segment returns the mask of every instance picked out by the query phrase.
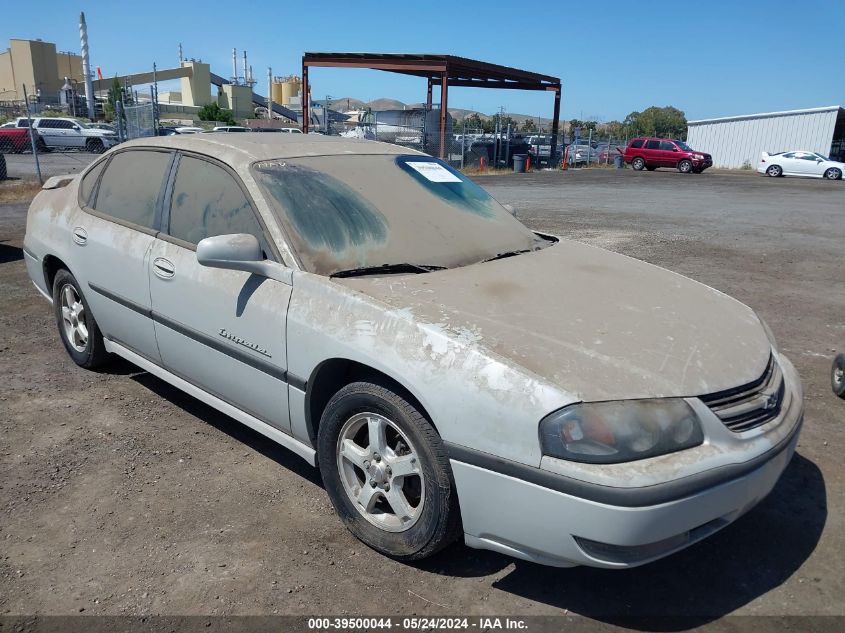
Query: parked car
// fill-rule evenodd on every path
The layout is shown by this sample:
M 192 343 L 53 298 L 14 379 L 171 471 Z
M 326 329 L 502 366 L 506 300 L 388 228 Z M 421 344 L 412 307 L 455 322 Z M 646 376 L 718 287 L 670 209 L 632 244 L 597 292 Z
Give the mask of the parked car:
M 792 151 L 770 154 L 763 151 L 757 169 L 758 173 L 765 174 L 771 177 L 788 176 L 798 176 L 829 179 L 830 180 L 841 180 L 845 171 L 845 163 L 834 161 L 819 153 L 803 151 Z
M 845 399 L 845 353 L 839 353 L 835 358 L 831 370 L 831 385 L 834 393 L 839 397 Z
M 632 168 L 639 171 L 645 169 L 652 171 L 660 167 L 669 167 L 674 168 L 683 173 L 700 173 L 712 166 L 712 155 L 696 151 L 683 142 L 678 140 L 653 138 L 637 138 L 630 141 L 624 151 L 625 162 L 631 164 Z
M 250 128 L 242 126 L 217 126 L 212 129 L 213 132 L 236 133 L 251 132 Z
M 594 160 L 601 164 L 607 163 L 612 164 L 616 156 L 624 155 L 624 145 L 600 143 L 595 150 Z
M 157 133 L 158 136 L 170 136 L 180 134 L 177 128 L 172 126 L 159 126 Z
M 10 121 L 0 125 L 0 129 L 5 128 L 12 128 L 17 127 L 17 125 L 15 121 Z
M 803 414 L 802 389 L 796 372 L 756 312 L 720 292 L 656 266 L 584 244 L 530 231 L 472 180 L 433 157 L 395 145 L 323 136 L 183 135 L 137 139 L 110 151 L 79 175 L 50 178 L 29 208 L 23 251 L 27 270 L 37 289 L 52 302 L 60 340 L 75 364 L 91 369 L 118 355 L 278 442 L 320 469 L 326 492 L 344 525 L 368 546 L 399 560 L 424 559 L 463 534 L 466 544 L 545 564 L 622 568 L 640 565 L 686 547 L 732 523 L 771 491 L 795 450 Z
M 66 149 L 71 148 L 82 149 L 95 153 L 101 153 L 117 144 L 119 140 L 116 134 L 110 131 L 92 128 L 87 124 L 71 118 L 47 117 L 32 118 L 32 125 L 38 132 L 47 147 L 51 149 Z M 28 121 L 24 116 L 16 121 L 18 127 L 28 127 Z
M 87 123 L 88 128 L 93 129 L 97 129 L 111 132 L 116 134 L 116 129 L 112 124 L 100 122 Z
M 205 129 L 201 127 L 189 126 L 183 126 L 179 127 L 175 127 L 174 129 L 181 134 L 193 134 L 200 133 L 205 131 Z
M 32 143 L 30 139 L 30 132 L 29 128 L 10 127 L 2 127 L 0 130 L 0 153 L 21 153 L 27 151 L 32 151 Z M 37 130 L 33 129 L 32 132 L 35 138 L 36 151 L 46 151 L 46 145 Z

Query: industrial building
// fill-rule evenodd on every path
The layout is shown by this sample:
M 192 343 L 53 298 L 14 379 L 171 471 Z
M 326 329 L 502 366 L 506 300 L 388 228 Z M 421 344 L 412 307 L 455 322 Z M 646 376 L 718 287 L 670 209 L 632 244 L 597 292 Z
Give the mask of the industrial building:
M 75 83 L 84 83 L 81 55 L 69 52 L 58 52 L 55 44 L 39 40 L 11 39 L 7 50 L 0 54 L 0 101 L 24 101 L 23 88 L 25 84 L 28 93 L 44 103 L 59 103 L 61 90 L 66 78 Z
M 840 105 L 807 109 L 744 115 L 692 121 L 688 122 L 687 143 L 695 149 L 712 154 L 715 167 L 739 168 L 757 165 L 762 151 L 772 153 L 793 150 L 802 150 L 821 153 L 836 160 L 845 160 L 845 110 Z

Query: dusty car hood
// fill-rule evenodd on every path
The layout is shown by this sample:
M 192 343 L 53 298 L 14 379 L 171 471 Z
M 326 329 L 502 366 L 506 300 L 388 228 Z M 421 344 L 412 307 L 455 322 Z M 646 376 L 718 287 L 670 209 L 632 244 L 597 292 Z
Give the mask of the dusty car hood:
M 738 386 L 758 378 L 766 367 L 771 348 L 760 322 L 750 308 L 714 289 L 650 264 L 577 242 L 565 240 L 538 252 L 450 270 L 417 275 L 350 278 L 335 280 L 397 309 L 409 309 L 418 322 L 490 351 L 585 400 L 700 395 Z

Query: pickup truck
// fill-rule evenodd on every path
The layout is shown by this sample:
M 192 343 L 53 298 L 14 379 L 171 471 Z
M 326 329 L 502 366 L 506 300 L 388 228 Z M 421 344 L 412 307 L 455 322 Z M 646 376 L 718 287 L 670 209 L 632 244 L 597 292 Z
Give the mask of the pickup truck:
M 73 148 L 86 150 L 93 153 L 101 153 L 120 142 L 117 136 L 114 132 L 88 127 L 85 123 L 70 118 L 46 117 L 32 118 L 32 125 L 38 132 L 48 148 L 53 149 L 66 149 Z M 17 118 L 17 127 L 25 128 L 29 125 L 26 117 Z
M 20 153 L 32 150 L 28 127 L 0 127 L 0 153 Z M 45 151 L 47 147 L 37 130 L 32 130 L 35 135 L 36 147 L 38 151 Z

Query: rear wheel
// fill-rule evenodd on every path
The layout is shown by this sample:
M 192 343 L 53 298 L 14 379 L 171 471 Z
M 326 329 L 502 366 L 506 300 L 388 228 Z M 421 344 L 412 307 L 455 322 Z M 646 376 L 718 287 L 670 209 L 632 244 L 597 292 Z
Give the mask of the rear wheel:
M 770 165 L 766 170 L 766 174 L 771 177 L 780 177 L 783 173 L 782 168 L 778 165 Z
M 63 343 L 68 353 L 76 364 L 82 367 L 91 369 L 104 364 L 110 359 L 97 324 L 87 305 L 85 298 L 75 277 L 67 269 L 62 269 L 56 274 L 53 285 L 53 302 L 58 329 Z
M 832 367 L 831 374 L 831 383 L 833 391 L 838 397 L 845 399 L 845 354 L 841 353 L 835 357 Z
M 693 168 L 692 162 L 688 159 L 684 159 L 679 162 L 677 168 L 679 172 L 684 173 L 691 173 Z
M 641 157 L 637 157 L 632 160 L 631 165 L 633 169 L 639 171 L 643 170 L 646 166 L 644 159 Z
M 828 168 L 824 173 L 824 178 L 831 180 L 838 180 L 842 178 L 842 171 L 837 168 Z
M 319 464 L 326 490 L 337 513 L 348 529 L 360 540 L 377 551 L 399 560 L 416 560 L 430 556 L 455 540 L 460 532 L 459 510 L 454 482 L 443 442 L 431 424 L 413 404 L 389 388 L 370 382 L 355 382 L 339 390 L 329 402 L 322 416 L 318 433 Z

